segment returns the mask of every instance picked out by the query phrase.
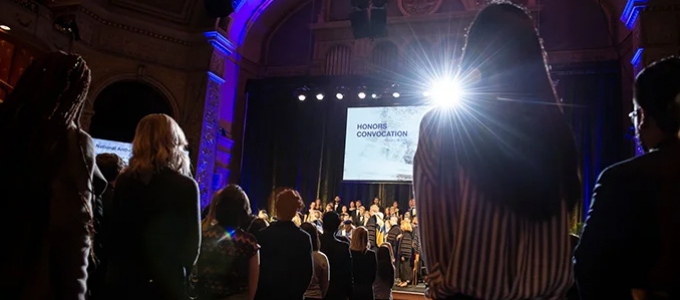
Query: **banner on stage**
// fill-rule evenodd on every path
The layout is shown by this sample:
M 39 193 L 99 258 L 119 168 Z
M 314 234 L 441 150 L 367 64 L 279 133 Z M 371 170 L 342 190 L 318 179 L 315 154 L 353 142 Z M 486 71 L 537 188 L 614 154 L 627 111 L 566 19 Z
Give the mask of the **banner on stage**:
M 132 154 L 132 145 L 133 144 L 129 143 L 107 140 L 92 138 L 95 146 L 95 154 L 112 153 L 117 155 L 123 159 L 127 164 Z
M 110 153 L 115 154 L 122 158 L 127 164 L 129 164 L 129 160 L 132 156 L 132 144 L 130 143 L 121 142 L 108 140 L 93 138 L 93 140 L 95 147 L 95 155 L 106 153 Z M 185 153 L 190 154 L 186 150 Z
M 390 182 L 395 181 L 412 181 L 413 159 L 418 142 L 419 128 L 421 120 L 430 107 L 426 106 L 392 106 L 388 107 L 348 107 L 347 118 L 343 180 L 348 181 Z

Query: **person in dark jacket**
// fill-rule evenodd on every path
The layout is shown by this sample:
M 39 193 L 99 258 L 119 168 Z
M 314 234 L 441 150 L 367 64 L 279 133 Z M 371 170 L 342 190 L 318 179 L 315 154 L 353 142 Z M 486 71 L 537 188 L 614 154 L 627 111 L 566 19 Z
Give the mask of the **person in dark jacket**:
M 257 292 L 255 296 L 255 300 L 272 300 L 281 299 L 300 300 L 304 298 L 304 294 L 312 281 L 314 267 L 311 237 L 292 221 L 298 210 L 304 207 L 301 196 L 296 190 L 286 189 L 276 195 L 276 211 L 278 220 L 265 229 L 261 230 L 258 237 L 261 248 L 261 261 Z
M 368 232 L 364 226 L 355 229 L 351 243 L 350 248 L 353 258 L 353 262 L 352 266 L 354 278 L 354 287 L 352 300 L 375 300 L 373 286 L 377 273 L 377 260 L 376 253 L 369 249 Z
M 187 142 L 182 129 L 171 117 L 161 114 L 153 114 L 145 117 L 139 122 L 133 142 L 133 154 L 128 168 L 118 177 L 111 212 L 107 217 L 107 245 L 109 261 L 105 286 L 106 298 L 111 300 L 126 299 L 133 300 L 137 299 L 178 300 L 187 298 L 185 287 L 186 280 L 198 256 L 201 242 L 200 209 L 199 189 L 197 183 L 191 178 L 190 161 L 185 149 Z
M 352 272 L 352 258 L 349 248 L 349 244 L 338 239 L 336 233 L 340 225 L 340 219 L 337 213 L 330 212 L 323 215 L 323 227 L 324 231 L 321 237 L 321 250 L 328 258 L 330 266 L 330 283 L 328 291 L 324 299 L 327 300 L 347 300 L 352 294 L 353 277 Z
M 574 266 L 575 276 L 582 299 L 680 299 L 680 224 L 678 216 L 680 212 L 680 103 L 680 57 L 670 57 L 654 63 L 640 73 L 635 82 L 634 110 L 629 115 L 645 154 L 609 167 L 600 174 L 592 196 L 591 204 L 580 241 L 574 254 Z
M 122 158 L 115 154 L 109 153 L 104 153 L 96 156 L 96 161 L 97 169 L 108 183 L 104 192 L 101 196 L 95 198 L 93 202 L 94 234 L 92 244 L 92 248 L 88 268 L 88 292 L 90 300 L 99 299 L 104 286 L 106 271 L 106 267 L 108 263 L 105 245 L 106 234 L 105 215 L 111 208 L 117 178 L 126 165 Z
M 85 300 L 88 262 L 92 232 L 92 201 L 106 186 L 105 180 L 96 173 L 94 145 L 89 135 L 81 129 L 79 120 L 86 100 L 90 81 L 90 71 L 82 57 L 61 52 L 54 52 L 32 62 L 0 108 L 0 169 L 5 175 L 0 182 L 0 228 L 3 241 L 3 254 L 0 260 L 0 283 L 2 287 L 2 299 L 40 300 L 45 299 L 58 299 Z
M 392 300 L 392 288 L 395 282 L 395 271 L 394 260 L 392 252 L 392 246 L 388 243 L 384 243 L 378 248 L 377 259 L 377 276 L 373 286 L 376 300 Z

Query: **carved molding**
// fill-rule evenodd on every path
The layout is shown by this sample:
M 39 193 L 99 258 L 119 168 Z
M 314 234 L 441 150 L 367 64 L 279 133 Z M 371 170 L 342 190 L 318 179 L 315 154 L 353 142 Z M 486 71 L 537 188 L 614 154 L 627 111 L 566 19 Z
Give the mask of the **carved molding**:
M 427 15 L 435 13 L 438 10 L 442 3 L 442 0 L 398 0 L 398 6 L 403 15 L 407 16 L 418 15 Z
M 283 77 L 302 76 L 307 74 L 307 71 L 310 67 L 306 65 L 302 65 L 298 66 L 274 67 L 268 67 L 265 72 L 265 77 Z
M 190 46 L 193 44 L 184 40 L 175 38 L 150 31 L 135 27 L 122 24 L 107 20 L 103 18 L 91 11 L 81 6 L 80 11 L 87 15 L 96 21 L 102 24 L 123 30 L 135 33 L 156 39 L 164 40 L 165 41 L 182 45 L 186 46 Z
M 192 14 L 195 4 L 200 2 L 199 1 L 185 0 L 166 0 L 162 1 L 148 0 L 111 0 L 110 3 L 116 6 L 134 11 L 140 12 L 146 14 L 173 22 L 183 24 L 188 24 L 191 20 Z
M 615 61 L 619 59 L 617 53 L 612 49 L 603 49 L 601 50 L 586 50 L 564 51 L 556 51 L 548 52 L 548 60 L 549 64 L 558 64 L 581 63 L 593 62 L 610 61 Z
M 201 135 L 200 149 L 197 166 L 197 180 L 199 185 L 201 200 L 201 206 L 204 207 L 209 204 L 213 193 L 213 176 L 215 169 L 215 163 L 216 159 L 219 116 L 219 108 L 221 91 L 221 87 L 224 82 L 222 78 L 212 73 L 208 73 L 208 79 Z
M 214 73 L 220 77 L 224 77 L 224 70 L 226 58 L 224 54 L 220 51 L 213 51 L 211 58 L 209 69 L 209 71 Z

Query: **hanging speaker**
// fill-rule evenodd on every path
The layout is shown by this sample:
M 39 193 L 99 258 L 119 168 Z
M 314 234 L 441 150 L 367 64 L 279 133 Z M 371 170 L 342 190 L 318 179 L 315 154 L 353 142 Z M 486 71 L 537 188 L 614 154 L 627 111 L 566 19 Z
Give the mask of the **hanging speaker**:
M 204 4 L 206 12 L 206 15 L 210 18 L 221 18 L 229 16 L 234 10 L 231 0 L 204 0 Z
M 380 37 L 387 37 L 387 9 L 387 0 L 374 0 L 373 5 L 371 9 L 370 20 L 370 25 L 371 37 L 377 38 Z
M 350 14 L 350 20 L 354 35 L 355 39 L 365 38 L 371 36 L 370 31 L 369 6 L 370 3 L 369 0 L 352 0 L 351 3 L 352 7 L 352 11 Z

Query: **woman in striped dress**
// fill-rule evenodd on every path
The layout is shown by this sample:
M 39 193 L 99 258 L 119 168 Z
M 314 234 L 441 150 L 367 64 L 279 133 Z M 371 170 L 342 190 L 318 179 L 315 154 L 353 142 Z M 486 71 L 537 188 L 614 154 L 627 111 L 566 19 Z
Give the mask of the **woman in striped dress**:
M 496 1 L 482 10 L 469 28 L 461 64 L 459 79 L 468 92 L 463 94 L 455 106 L 442 106 L 427 112 L 421 123 L 418 147 L 414 160 L 414 184 L 418 215 L 422 215 L 419 226 L 423 258 L 427 268 L 429 288 L 427 292 L 430 299 L 484 299 L 488 300 L 563 299 L 572 282 L 571 248 L 569 238 L 569 212 L 582 197 L 579 175 L 579 161 L 572 133 L 564 117 L 549 74 L 542 45 L 529 12 L 513 3 Z

